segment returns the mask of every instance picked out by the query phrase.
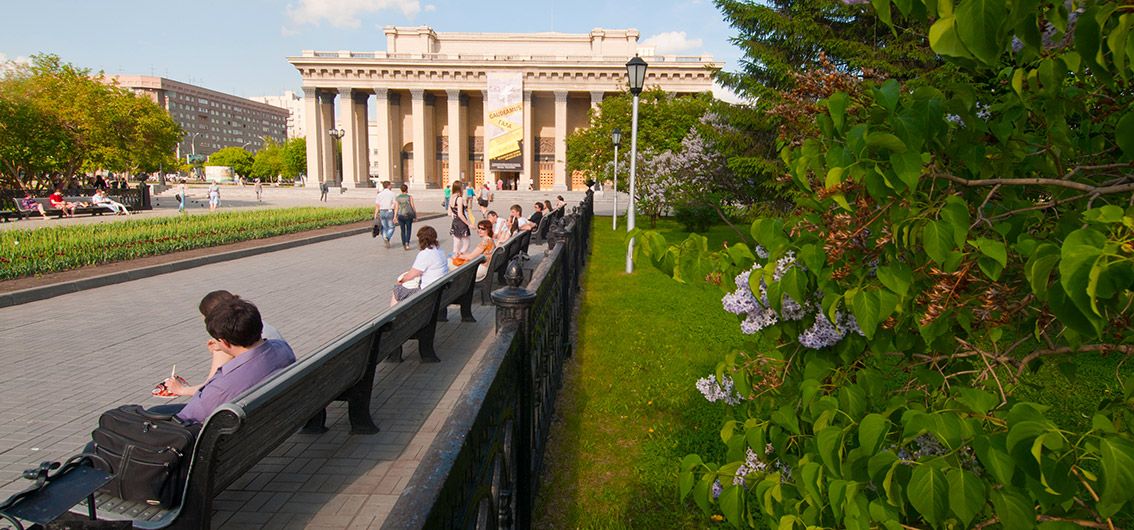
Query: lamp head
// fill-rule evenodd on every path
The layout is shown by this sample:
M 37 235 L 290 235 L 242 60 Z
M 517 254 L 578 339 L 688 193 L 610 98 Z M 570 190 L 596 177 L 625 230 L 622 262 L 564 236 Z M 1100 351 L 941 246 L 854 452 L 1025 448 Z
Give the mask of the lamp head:
M 340 128 L 333 128 L 328 131 L 331 136 L 337 139 L 341 139 L 345 135 L 345 131 Z
M 644 81 L 648 64 L 636 54 L 626 65 L 628 74 L 630 92 L 636 96 L 640 94 L 644 86 Z
M 614 146 L 616 147 L 620 146 L 622 133 L 620 128 L 614 128 L 612 132 L 612 141 Z

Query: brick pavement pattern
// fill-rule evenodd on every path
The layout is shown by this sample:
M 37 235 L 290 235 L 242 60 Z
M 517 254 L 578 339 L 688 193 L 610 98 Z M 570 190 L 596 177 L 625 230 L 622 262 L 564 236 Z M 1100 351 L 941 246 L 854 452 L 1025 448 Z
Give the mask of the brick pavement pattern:
M 227 289 L 257 304 L 267 322 L 277 326 L 301 359 L 323 344 L 387 308 L 393 279 L 411 264 L 416 252 L 384 248 L 379 240 L 361 235 L 220 263 L 0 309 L 0 499 L 26 487 L 19 473 L 43 460 L 61 460 L 75 453 L 86 443 L 100 413 L 121 404 L 138 403 L 148 406 L 167 402 L 149 395 L 152 385 L 168 375 L 172 365 L 191 382 L 199 382 L 208 371 L 209 360 L 204 344 L 208 337 L 196 308 L 200 297 L 213 289 Z M 473 303 L 478 323 L 462 323 L 452 308 L 449 323 L 439 323 L 436 345 L 442 364 L 419 364 L 415 348 L 407 347 L 405 363 L 382 363 L 377 375 L 371 411 L 382 432 L 368 436 L 349 436 L 344 404 L 333 404 L 327 421 L 331 431 L 321 435 L 296 434 L 217 499 L 214 528 L 366 527 L 380 524 L 436 434 L 493 335 L 494 311 Z M 450 249 L 445 218 L 430 222 L 442 235 L 442 248 Z

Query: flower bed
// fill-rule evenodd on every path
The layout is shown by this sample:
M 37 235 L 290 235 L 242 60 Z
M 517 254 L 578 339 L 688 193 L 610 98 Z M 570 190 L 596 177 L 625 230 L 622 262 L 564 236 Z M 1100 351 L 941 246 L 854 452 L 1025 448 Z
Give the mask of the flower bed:
M 175 217 L 168 217 L 74 226 L 44 227 L 35 229 L 0 232 L 0 280 L 4 280 L 68 270 L 82 267 L 287 234 L 362 221 L 371 218 L 370 210 L 366 208 L 337 209 L 306 207 L 300 208 L 249 211 Z

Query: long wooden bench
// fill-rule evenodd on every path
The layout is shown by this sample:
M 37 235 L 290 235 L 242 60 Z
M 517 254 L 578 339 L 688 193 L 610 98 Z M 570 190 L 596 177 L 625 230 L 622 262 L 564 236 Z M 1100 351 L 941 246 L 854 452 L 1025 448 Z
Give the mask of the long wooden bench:
M 478 257 L 374 318 L 324 345 L 316 352 L 274 375 L 213 412 L 203 425 L 192 453 L 186 486 L 179 507 L 164 509 L 144 503 L 124 501 L 101 492 L 96 495 L 95 504 L 100 518 L 110 520 L 131 520 L 136 528 L 210 528 L 213 499 L 297 431 L 325 420 L 325 407 L 335 400 L 347 400 L 352 434 L 377 433 L 369 408 L 377 363 L 387 357 L 401 359 L 402 344 L 412 338 L 417 338 L 423 362 L 439 361 L 432 343 L 441 301 L 464 301 L 470 304 L 476 268 L 485 258 Z M 85 500 L 71 509 L 75 514 L 87 514 L 88 508 Z
M 50 200 L 45 198 L 35 198 L 34 200 L 39 204 L 43 206 L 45 212 L 49 215 L 54 215 L 58 218 L 62 218 L 64 214 L 63 210 L 55 208 L 51 205 Z M 111 210 L 104 207 L 95 205 L 91 205 L 86 207 L 75 207 L 75 214 L 80 214 L 101 215 Z M 22 199 L 12 198 L 16 205 L 16 213 L 19 219 L 29 218 L 33 214 L 39 214 L 39 209 L 23 209 L 21 202 Z M 90 197 L 64 197 L 65 201 L 74 203 L 83 202 L 89 202 Z
M 508 263 L 515 257 L 526 251 L 532 236 L 531 231 L 522 231 L 515 234 L 503 244 L 494 249 L 487 274 L 475 284 L 475 289 L 479 290 L 482 305 L 488 305 L 488 295 L 493 289 L 494 285 L 500 286 L 504 285 L 504 275 Z

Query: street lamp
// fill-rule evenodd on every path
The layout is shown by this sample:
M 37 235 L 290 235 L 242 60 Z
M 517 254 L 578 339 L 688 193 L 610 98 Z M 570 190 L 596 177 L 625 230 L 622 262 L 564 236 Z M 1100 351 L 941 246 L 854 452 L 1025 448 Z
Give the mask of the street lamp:
M 614 128 L 612 132 L 612 141 L 614 148 L 613 188 L 614 206 L 612 226 L 613 231 L 617 229 L 618 206 L 617 185 L 618 153 L 622 134 L 620 128 Z
M 633 96 L 630 174 L 629 180 L 630 194 L 628 211 L 627 232 L 633 231 L 635 227 L 636 197 L 635 190 L 636 164 L 636 147 L 638 124 L 638 112 L 639 96 L 643 88 L 648 64 L 636 54 L 626 65 L 628 74 L 629 88 Z M 626 261 L 626 273 L 633 273 L 633 255 L 635 243 L 634 237 L 629 239 Z
M 329 135 L 333 138 L 332 143 L 332 154 L 333 166 L 332 170 L 334 174 L 330 177 L 337 181 L 338 164 L 337 160 L 338 156 L 335 150 L 334 140 L 341 140 L 345 134 L 345 130 L 341 128 L 333 128 L 328 131 Z

